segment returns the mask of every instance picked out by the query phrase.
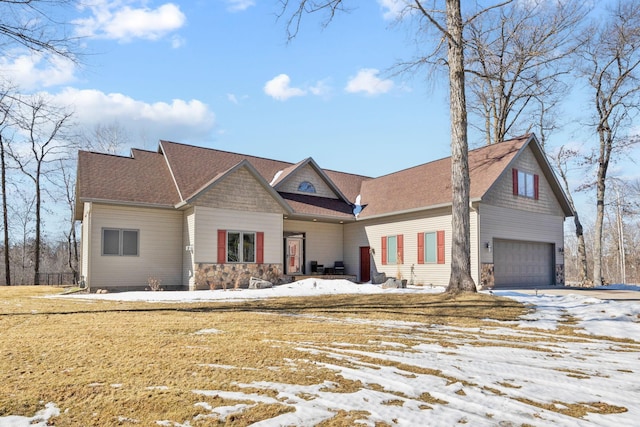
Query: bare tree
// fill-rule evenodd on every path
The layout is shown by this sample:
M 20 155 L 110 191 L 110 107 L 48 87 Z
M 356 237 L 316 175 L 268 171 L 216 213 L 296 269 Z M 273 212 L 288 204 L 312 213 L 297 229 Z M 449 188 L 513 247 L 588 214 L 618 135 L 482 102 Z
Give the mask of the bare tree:
M 2 12 L 0 16 L 0 52 L 5 52 L 9 49 L 16 46 L 23 46 L 33 52 L 53 54 L 54 56 L 63 57 L 75 61 L 77 57 L 74 53 L 76 39 L 70 35 L 68 25 L 57 17 L 62 17 L 66 8 L 74 7 L 77 2 L 70 0 L 0 0 L 0 5 Z
M 11 286 L 10 244 L 9 237 L 8 215 L 7 184 L 7 165 L 5 153 L 5 142 L 9 142 L 4 138 L 5 131 L 9 126 L 11 106 L 13 101 L 9 95 L 10 89 L 2 89 L 0 96 L 0 168 L 1 174 L 0 179 L 0 183 L 2 194 L 3 224 L 4 257 L 5 269 L 5 285 Z
M 579 75 L 590 85 L 594 115 L 594 126 L 598 136 L 598 147 L 591 160 L 596 166 L 596 214 L 593 281 L 595 285 L 603 285 L 602 257 L 603 225 L 605 210 L 606 183 L 609 164 L 614 156 L 635 140 L 626 134 L 632 118 L 636 116 L 640 105 L 640 3 L 633 0 L 619 0 L 614 8 L 608 9 L 606 14 L 599 23 L 594 24 L 587 32 L 586 42 L 580 51 Z
M 432 2 L 435 7 L 428 7 L 423 0 L 405 1 L 405 16 L 416 16 L 427 23 L 430 28 L 435 29 L 440 36 L 440 47 L 444 42 L 447 47 L 447 58 L 438 58 L 439 48 L 435 48 L 432 55 L 435 63 L 444 63 L 448 67 L 451 126 L 451 144 L 452 226 L 452 240 L 451 273 L 447 293 L 476 292 L 476 285 L 471 275 L 470 250 L 469 166 L 468 161 L 467 110 L 465 92 L 465 64 L 464 51 L 465 45 L 464 28 L 485 13 L 508 4 L 514 0 L 507 0 L 474 12 L 469 18 L 463 21 L 460 0 L 444 0 L 444 10 L 435 8 L 436 1 Z M 337 12 L 345 9 L 343 0 L 281 0 L 283 16 L 289 9 L 293 9 L 287 21 L 287 33 L 290 39 L 298 33 L 303 15 L 309 13 L 324 12 L 326 17 L 324 24 L 329 24 Z
M 573 218 L 575 227 L 575 232 L 577 243 L 578 281 L 583 286 L 588 286 L 593 284 L 589 281 L 586 249 L 583 226 L 581 221 L 572 196 L 572 191 L 569 184 L 568 173 L 568 168 L 569 162 L 580 157 L 579 152 L 562 145 L 555 155 L 551 156 L 554 161 L 557 170 L 563 182 L 567 199 L 574 214 Z
M 67 249 L 68 267 L 73 274 L 74 278 L 78 278 L 78 268 L 79 262 L 78 243 L 75 219 L 75 176 L 68 164 L 64 159 L 60 159 L 59 162 L 60 177 L 62 181 L 63 196 L 69 210 L 69 228 L 65 235 L 67 242 Z
M 88 132 L 81 135 L 81 145 L 89 150 L 94 151 L 111 154 L 123 154 L 122 150 L 130 144 L 130 139 L 127 131 L 118 121 L 106 124 L 98 124 Z
M 537 117 L 539 132 L 542 136 L 546 127 L 545 120 L 551 117 L 548 113 L 558 102 L 566 91 L 565 77 L 571 70 L 568 60 L 579 45 L 574 34 L 589 10 L 581 0 L 558 1 L 514 2 L 481 15 L 466 26 L 466 37 L 468 85 L 473 101 L 469 110 L 481 118 L 479 127 L 485 135 L 487 144 L 503 141 L 507 135 L 531 130 L 533 117 Z
M 54 170 L 52 166 L 56 165 L 60 158 L 68 156 L 73 143 L 65 139 L 65 132 L 72 114 L 54 105 L 42 95 L 36 95 L 22 100 L 15 117 L 17 127 L 20 129 L 23 140 L 14 142 L 9 148 L 8 153 L 18 168 L 34 184 L 35 203 L 34 274 L 34 284 L 39 284 L 41 234 L 42 222 L 43 179 Z

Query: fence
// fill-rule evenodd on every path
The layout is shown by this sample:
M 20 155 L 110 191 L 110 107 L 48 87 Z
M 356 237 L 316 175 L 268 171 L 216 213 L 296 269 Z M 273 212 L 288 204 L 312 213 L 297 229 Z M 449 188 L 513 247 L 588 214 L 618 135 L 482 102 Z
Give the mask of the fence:
M 55 286 L 64 285 L 73 285 L 78 283 L 78 278 L 76 274 L 69 272 L 64 273 L 38 273 L 37 280 L 37 284 L 42 285 L 51 285 Z

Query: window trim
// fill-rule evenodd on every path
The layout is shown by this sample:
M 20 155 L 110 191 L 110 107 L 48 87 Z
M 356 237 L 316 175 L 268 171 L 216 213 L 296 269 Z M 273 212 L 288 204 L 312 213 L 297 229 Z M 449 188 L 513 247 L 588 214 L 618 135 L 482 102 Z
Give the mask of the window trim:
M 312 194 L 316 194 L 316 189 L 314 184 L 309 181 L 303 181 L 299 183 L 297 190 L 301 192 Z
M 539 175 L 534 173 L 512 168 L 513 190 L 513 195 L 534 200 L 539 200 Z
M 441 264 L 445 264 L 445 230 L 437 230 L 435 231 L 418 232 L 417 238 L 418 264 L 428 264 L 432 265 Z M 428 233 L 434 235 L 433 246 L 435 258 L 433 261 L 427 260 L 427 237 Z
M 403 234 L 398 234 L 396 235 L 389 235 L 381 237 L 381 258 L 382 265 L 404 265 L 404 243 Z M 388 240 L 391 237 L 395 238 L 396 242 L 396 250 L 395 259 L 390 259 L 388 251 L 390 247 Z
M 217 264 L 264 264 L 264 232 L 259 231 L 237 230 L 225 230 L 219 229 L 218 232 Z M 239 260 L 237 261 L 229 261 L 229 242 L 228 238 L 230 233 L 234 233 L 239 234 L 238 244 Z M 248 261 L 244 260 L 244 254 L 242 244 L 245 235 L 253 235 L 253 261 Z
M 101 230 L 101 256 L 109 256 L 132 257 L 140 257 L 140 229 L 121 228 L 109 227 L 103 227 Z M 118 231 L 118 253 L 105 253 L 105 231 Z M 124 254 L 124 232 L 136 232 L 136 249 L 135 254 Z

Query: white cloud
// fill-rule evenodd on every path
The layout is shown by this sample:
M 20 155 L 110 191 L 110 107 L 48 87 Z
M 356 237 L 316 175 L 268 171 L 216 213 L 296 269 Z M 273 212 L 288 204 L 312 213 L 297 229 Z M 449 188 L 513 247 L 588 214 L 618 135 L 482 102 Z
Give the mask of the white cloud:
M 306 90 L 290 86 L 290 77 L 285 74 L 280 74 L 265 84 L 264 89 L 265 93 L 277 100 L 284 101 L 292 97 L 303 96 L 307 94 Z
M 329 83 L 329 79 L 325 79 L 317 82 L 314 86 L 309 87 L 309 90 L 313 95 L 320 96 L 327 98 L 332 94 L 332 89 Z
M 403 13 L 407 11 L 407 0 L 378 0 L 378 3 L 383 11 L 383 18 L 386 20 L 394 20 L 402 17 Z
M 227 10 L 231 11 L 232 12 L 236 12 L 243 11 L 255 5 L 255 1 L 253 0 L 226 0 L 227 5 Z
M 369 95 L 376 95 L 389 92 L 394 86 L 393 81 L 388 79 L 383 80 L 377 77 L 379 70 L 375 69 L 361 69 L 356 76 L 351 78 L 345 88 L 346 92 L 353 93 L 364 92 Z
M 81 9 L 90 9 L 92 17 L 78 19 L 73 22 L 77 27 L 77 34 L 82 37 L 92 37 L 118 40 L 125 42 L 137 38 L 152 40 L 160 39 L 165 35 L 182 27 L 187 19 L 178 6 L 172 3 L 166 3 L 153 10 L 147 7 L 132 7 L 123 3 L 131 3 L 127 1 L 119 1 L 97 0 Z
M 171 103 L 163 102 L 147 103 L 119 93 L 112 93 L 106 94 L 97 90 L 80 90 L 72 88 L 68 88 L 53 97 L 61 105 L 71 105 L 75 111 L 74 118 L 82 128 L 91 129 L 97 124 L 116 123 L 132 134 L 133 146 L 141 146 L 136 139 L 142 135 L 152 143 L 156 143 L 160 139 L 171 139 L 181 141 L 198 141 L 210 139 L 215 125 L 215 115 L 207 105 L 198 100 L 187 101 L 175 98 Z
M 13 51 L 10 56 L 6 56 L 0 57 L 0 75 L 7 81 L 17 86 L 23 90 L 27 90 L 40 89 L 69 83 L 75 80 L 76 65 L 68 59 L 57 56 L 45 56 L 40 54 L 24 53 Z

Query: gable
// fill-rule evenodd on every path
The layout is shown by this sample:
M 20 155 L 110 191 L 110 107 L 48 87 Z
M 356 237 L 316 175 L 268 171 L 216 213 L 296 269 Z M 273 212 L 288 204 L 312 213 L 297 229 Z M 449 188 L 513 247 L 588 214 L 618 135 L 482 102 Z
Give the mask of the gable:
M 506 168 L 492 187 L 485 195 L 482 199 L 483 203 L 490 204 L 494 206 L 524 210 L 531 212 L 560 216 L 564 215 L 563 210 L 549 181 L 546 176 L 544 171 L 533 152 L 531 146 L 527 146 L 512 163 L 510 167 Z M 538 199 L 524 197 L 513 194 L 513 169 L 538 176 Z
M 337 199 L 339 198 L 333 190 L 309 163 L 292 172 L 292 174 L 285 180 L 276 186 L 277 191 L 287 193 L 309 195 L 327 198 Z M 304 183 L 308 183 L 312 185 L 315 190 L 315 192 L 302 191 L 299 186 Z
M 222 177 L 207 189 L 205 189 L 192 201 L 192 205 L 224 209 L 254 212 L 285 213 L 284 209 L 246 167 L 241 167 Z

